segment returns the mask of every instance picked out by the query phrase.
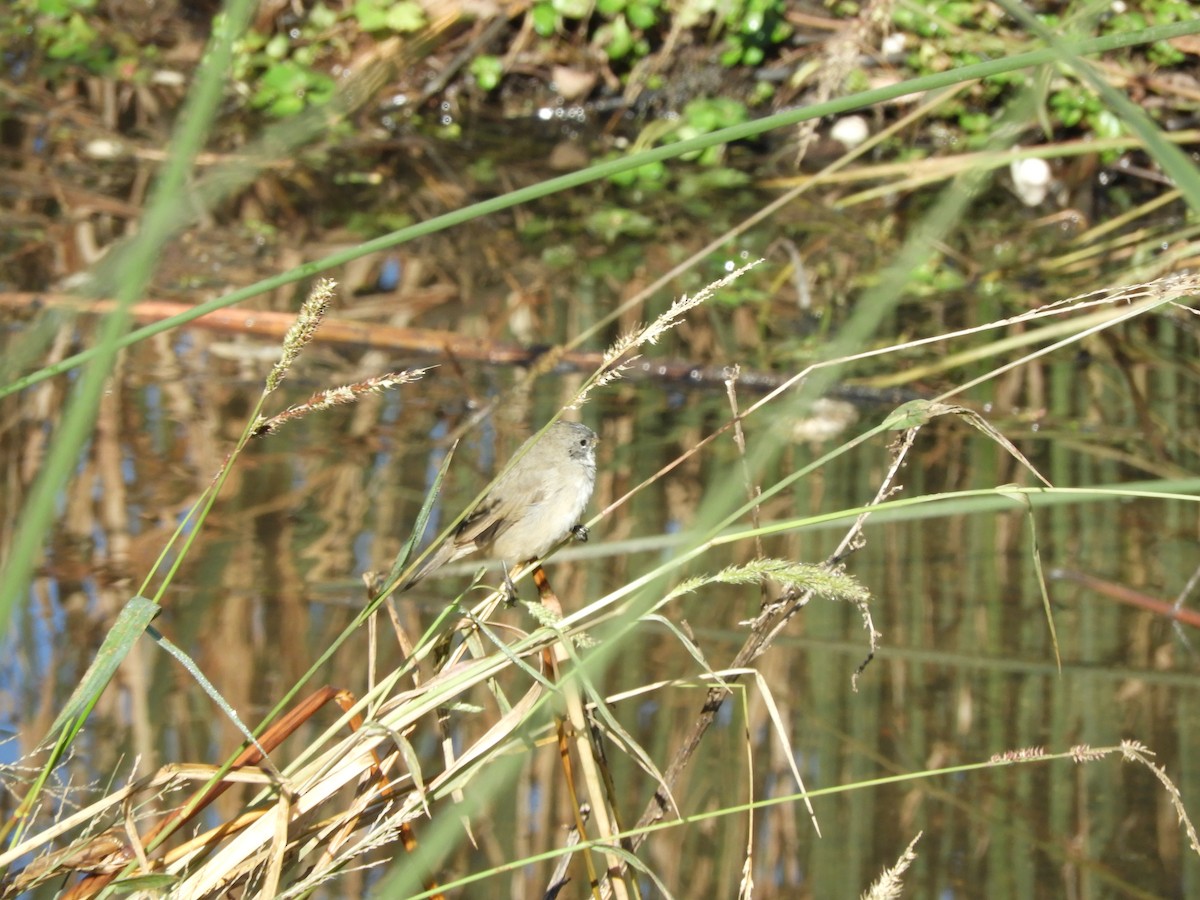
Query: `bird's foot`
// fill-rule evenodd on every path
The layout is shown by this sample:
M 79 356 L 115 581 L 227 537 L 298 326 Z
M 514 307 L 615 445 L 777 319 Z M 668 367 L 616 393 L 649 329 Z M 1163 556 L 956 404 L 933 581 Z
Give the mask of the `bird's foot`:
M 516 585 L 511 578 L 507 564 L 502 567 L 504 572 L 505 600 L 506 606 L 513 606 L 518 598 L 518 593 Z

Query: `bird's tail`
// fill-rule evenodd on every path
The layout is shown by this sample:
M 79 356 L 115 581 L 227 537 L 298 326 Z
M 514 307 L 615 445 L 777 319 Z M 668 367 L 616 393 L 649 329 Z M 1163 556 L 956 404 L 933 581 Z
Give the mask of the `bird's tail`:
M 422 566 L 406 581 L 399 587 L 398 592 L 402 593 L 410 589 L 426 577 L 458 557 L 456 545 L 452 538 L 443 542 Z

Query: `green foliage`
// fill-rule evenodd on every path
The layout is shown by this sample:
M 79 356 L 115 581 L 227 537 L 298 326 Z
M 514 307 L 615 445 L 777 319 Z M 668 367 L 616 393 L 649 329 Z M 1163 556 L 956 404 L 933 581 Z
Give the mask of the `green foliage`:
M 628 57 L 639 58 L 646 56 L 650 49 L 649 42 L 630 28 L 629 24 L 623 16 L 619 16 L 599 28 L 596 34 L 596 43 L 602 47 L 610 60 L 620 60 Z
M 666 165 L 661 161 L 655 161 L 638 167 L 620 172 L 609 177 L 611 182 L 622 187 L 650 191 L 654 191 L 666 186 L 668 182 L 668 171 Z
M 73 13 L 56 24 L 58 26 L 43 33 L 47 53 L 51 58 L 60 59 L 78 58 L 89 68 L 95 71 L 103 71 L 111 60 L 111 55 L 103 51 L 97 54 L 95 46 L 99 36 L 89 23 L 78 13 Z
M 589 0 L 551 0 L 551 4 L 557 13 L 566 18 L 581 19 L 587 16 L 590 12 L 592 4 Z
M 723 21 L 728 34 L 726 40 L 727 47 L 720 57 L 721 64 L 727 67 L 738 65 L 757 67 L 763 63 L 769 50 L 787 40 L 793 30 L 785 18 L 787 4 L 781 0 L 743 0 L 729 4 L 724 8 Z
M 326 103 L 333 94 L 337 82 L 321 68 L 325 60 L 340 49 L 338 38 L 329 36 L 341 18 L 354 18 L 364 29 L 358 13 L 370 14 L 358 4 L 344 17 L 319 1 L 309 10 L 307 18 L 294 31 L 265 34 L 250 29 L 236 45 L 233 72 L 234 79 L 244 84 L 252 107 L 277 118 L 289 117 L 308 107 Z
M 547 246 L 541 253 L 541 261 L 550 268 L 559 271 L 571 270 L 578 266 L 580 261 L 580 254 L 575 245 L 568 243 Z
M 934 4 L 906 4 L 897 6 L 892 15 L 897 31 L 912 35 L 907 63 L 917 75 L 932 74 L 1021 51 L 1030 41 L 1029 33 L 1004 17 L 1000 7 L 969 0 L 948 0 Z M 1040 14 L 1037 19 L 1045 26 L 1058 34 L 1091 31 L 1107 34 L 1134 32 L 1155 25 L 1194 19 L 1194 4 L 1186 0 L 1128 0 L 1117 12 L 1088 21 L 1079 14 Z M 1101 103 L 1092 90 L 1071 80 L 1067 85 L 1056 80 L 1046 102 L 1049 128 L 1082 129 L 1104 138 L 1122 135 L 1119 119 Z M 978 146 L 991 124 L 990 110 L 1014 87 L 1028 85 L 1028 73 L 1011 72 L 985 80 L 960 102 L 946 108 L 972 146 Z M 1150 63 L 1161 66 L 1179 64 L 1184 58 L 1182 53 L 1163 41 L 1138 49 Z
M 776 91 L 774 85 L 765 80 L 756 80 L 754 84 L 753 91 L 748 100 L 749 106 L 756 108 L 760 107 L 768 103 L 775 95 Z
M 546 38 L 555 35 L 559 22 L 559 16 L 551 2 L 534 3 L 530 11 L 530 15 L 534 30 L 540 36 Z
M 469 64 L 469 71 L 476 81 L 480 88 L 487 92 L 494 90 L 499 85 L 503 72 L 503 61 L 498 57 L 490 54 L 477 57 Z
M 348 218 L 345 226 L 347 230 L 360 235 L 365 239 L 370 239 L 413 225 L 412 215 L 403 212 L 383 213 L 373 210 L 365 211 L 352 213 Z
M 722 191 L 747 186 L 754 180 L 749 173 L 723 166 L 717 166 L 683 173 L 676 190 L 679 197 L 686 199 L 692 197 L 703 198 L 712 196 L 714 191 Z
M 59 61 L 66 65 L 81 67 L 94 74 L 109 74 L 118 55 L 117 50 L 104 39 L 85 15 L 94 8 L 96 0 L 19 0 L 13 6 L 2 28 L 6 40 L 31 37 L 49 59 Z M 57 73 L 53 71 L 41 73 L 45 76 L 54 77 Z
M 964 110 L 958 119 L 959 127 L 963 129 L 968 138 L 968 146 L 973 148 L 988 140 L 992 131 L 993 121 L 992 115 L 986 110 Z
M 542 37 L 550 37 L 565 29 L 567 20 L 582 21 L 594 15 L 598 20 L 591 41 L 594 46 L 603 50 L 610 60 L 640 59 L 651 51 L 651 44 L 645 33 L 659 23 L 663 0 L 597 0 L 594 4 L 589 0 L 542 0 L 531 7 L 530 15 L 534 30 Z
M 1153 25 L 1169 24 L 1194 19 L 1196 15 L 1196 8 L 1192 0 L 1143 0 L 1143 2 L 1127 2 L 1121 11 L 1105 19 L 1102 28 L 1103 33 L 1120 33 L 1138 31 Z M 1146 51 L 1149 60 L 1157 66 L 1174 66 L 1183 63 L 1187 57 L 1183 52 L 1161 40 L 1149 46 Z
M 682 113 L 682 121 L 678 128 L 668 135 L 664 143 L 682 141 L 747 121 L 750 116 L 746 107 L 742 102 L 728 98 L 717 97 L 696 99 L 687 104 Z M 711 166 L 719 164 L 724 158 L 724 146 L 714 146 L 694 154 L 686 154 L 681 158 L 697 160 L 701 165 Z
M 722 97 L 696 99 L 687 104 L 683 111 L 684 126 L 678 138 L 683 139 L 742 123 L 748 119 L 748 113 L 744 104 L 737 100 Z
M 644 33 L 658 24 L 660 0 L 597 0 L 596 12 L 610 20 L 597 31 L 595 42 L 603 48 L 611 61 L 628 57 L 641 58 L 649 54 L 651 47 Z
M 292 59 L 285 59 L 271 65 L 263 72 L 251 102 L 254 107 L 261 109 L 276 117 L 284 117 L 296 114 L 309 105 L 319 105 L 325 103 L 332 94 L 335 84 L 330 76 L 313 70 Z
M 1050 94 L 1048 106 L 1062 125 L 1068 128 L 1084 127 L 1099 137 L 1117 137 L 1124 133 L 1120 119 L 1092 92 L 1082 85 L 1072 84 Z
M 587 0 L 543 0 L 534 4 L 529 11 L 535 32 L 543 37 L 551 37 L 563 27 L 563 19 L 580 20 L 588 16 L 591 11 L 591 3 Z
M 659 232 L 659 226 L 652 218 L 634 210 L 611 206 L 598 209 L 586 215 L 584 222 L 585 230 L 606 243 L 611 243 L 622 237 L 643 238 L 653 236 Z
M 346 36 L 337 30 L 338 22 L 348 22 L 365 31 L 403 33 L 418 30 L 426 24 L 425 14 L 419 4 L 410 0 L 357 0 L 346 12 L 340 13 L 319 1 L 308 10 L 308 16 L 293 30 L 267 35 L 250 29 L 237 44 L 233 77 L 245 85 L 251 106 L 277 118 L 286 118 L 309 107 L 325 104 L 334 94 L 336 81 L 324 71 L 328 60 L 345 51 Z
M 720 145 L 683 155 L 679 158 L 698 163 L 703 169 L 701 174 L 678 166 L 669 168 L 660 160 L 609 176 L 610 182 L 631 190 L 652 193 L 669 188 L 682 194 L 699 193 L 715 187 L 724 188 L 743 185 L 749 177 L 743 173 L 723 166 L 725 147 Z M 746 121 L 750 116 L 744 103 L 727 98 L 704 98 L 691 101 L 685 106 L 678 121 L 668 128 L 662 123 L 655 123 L 646 129 L 638 142 L 643 146 L 676 143 Z
M 368 31 L 390 31 L 398 33 L 407 33 L 417 31 L 426 25 L 425 14 L 420 4 L 411 0 L 402 0 L 398 3 L 393 0 L 356 0 L 349 13 L 362 29 Z
M 937 4 L 898 4 L 893 11 L 893 21 L 899 31 L 910 33 L 926 39 L 948 40 L 961 29 L 991 33 L 1001 28 L 999 7 L 991 6 L 972 0 L 950 0 Z
M 529 9 L 533 28 L 541 37 L 549 37 L 563 30 L 568 20 L 579 21 L 592 17 L 592 45 L 601 49 L 611 61 L 642 59 L 652 52 L 652 31 L 663 26 L 666 15 L 674 16 L 672 27 L 687 28 L 698 26 L 709 16 L 713 16 L 718 30 L 726 34 L 726 47 L 720 59 L 727 68 L 737 65 L 758 66 L 764 61 L 769 51 L 789 38 L 793 30 L 784 17 L 788 6 L 785 0 L 692 0 L 668 12 L 662 0 L 595 0 L 594 4 L 583 0 L 539 0 Z
M 64 19 L 80 11 L 90 10 L 95 7 L 95 0 L 25 0 L 21 6 L 38 14 L 57 19 Z
M 967 278 L 961 271 L 937 258 L 931 258 L 924 261 L 912 270 L 906 290 L 913 297 L 929 297 L 944 296 L 965 289 L 967 285 Z
M 712 299 L 712 305 L 730 308 L 752 307 L 756 306 L 765 307 L 774 298 L 771 292 L 751 285 L 741 286 L 735 284 L 723 289 Z

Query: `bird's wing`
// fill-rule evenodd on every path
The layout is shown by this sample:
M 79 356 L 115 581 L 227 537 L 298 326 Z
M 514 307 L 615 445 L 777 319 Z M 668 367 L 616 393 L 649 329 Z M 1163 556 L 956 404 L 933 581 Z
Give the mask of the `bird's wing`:
M 455 535 L 454 542 L 459 545 L 472 544 L 472 549 L 487 548 L 516 522 L 545 500 L 545 489 L 540 485 L 526 492 L 514 491 L 501 500 L 496 500 L 489 496 L 463 521 Z

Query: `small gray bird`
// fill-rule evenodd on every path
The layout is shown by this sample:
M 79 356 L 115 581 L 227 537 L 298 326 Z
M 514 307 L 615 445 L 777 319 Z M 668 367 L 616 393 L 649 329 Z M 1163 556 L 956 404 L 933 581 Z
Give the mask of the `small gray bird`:
M 557 421 L 538 438 L 530 437 L 517 452 L 515 461 L 451 535 L 403 587 L 404 591 L 442 566 L 479 550 L 504 562 L 506 577 L 510 567 L 542 556 L 571 532 L 584 541 L 587 533 L 578 522 L 593 492 L 596 471 L 595 450 L 598 438 L 590 428 L 578 423 Z

